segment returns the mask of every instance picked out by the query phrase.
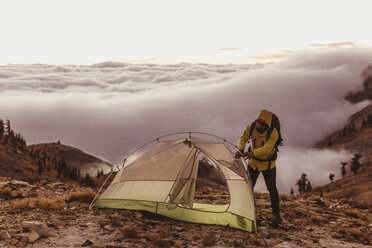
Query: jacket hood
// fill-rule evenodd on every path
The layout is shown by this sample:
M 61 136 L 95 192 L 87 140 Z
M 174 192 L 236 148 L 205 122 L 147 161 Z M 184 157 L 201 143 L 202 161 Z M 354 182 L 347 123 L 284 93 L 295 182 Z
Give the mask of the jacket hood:
M 265 109 L 263 111 L 262 109 L 258 115 L 256 120 L 262 121 L 263 122 L 267 124 L 269 128 L 271 126 L 272 118 L 272 112 Z

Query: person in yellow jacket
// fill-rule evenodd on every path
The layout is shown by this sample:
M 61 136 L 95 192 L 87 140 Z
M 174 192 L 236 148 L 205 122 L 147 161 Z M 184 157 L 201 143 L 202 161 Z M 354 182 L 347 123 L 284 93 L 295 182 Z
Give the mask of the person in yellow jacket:
M 253 189 L 260 172 L 262 172 L 268 190 L 270 194 L 271 204 L 274 220 L 277 224 L 281 222 L 278 191 L 276 185 L 276 147 L 279 136 L 278 130 L 275 128 L 270 128 L 272 123 L 273 113 L 265 109 L 260 111 L 255 121 L 246 127 L 239 139 L 238 146 L 239 151 L 236 152 L 235 157 L 239 159 L 241 157 L 248 158 L 248 168 L 252 182 Z M 249 139 L 251 144 L 247 152 L 245 152 L 245 145 Z

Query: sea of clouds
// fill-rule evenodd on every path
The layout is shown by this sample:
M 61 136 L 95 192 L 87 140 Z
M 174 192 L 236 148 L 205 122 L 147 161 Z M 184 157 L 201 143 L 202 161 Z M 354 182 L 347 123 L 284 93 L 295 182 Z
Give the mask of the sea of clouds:
M 260 110 L 266 108 L 276 113 L 280 117 L 285 146 L 281 148 L 278 161 L 278 184 L 280 193 L 288 193 L 302 173 L 306 173 L 314 186 L 329 182 L 328 176 L 331 172 L 339 176 L 341 162 L 350 160 L 352 155 L 344 151 L 319 151 L 312 148 L 315 143 L 320 141 L 346 124 L 349 116 L 369 104 L 365 102 L 353 105 L 343 98 L 348 92 L 362 90 L 362 80 L 361 73 L 372 61 L 372 48 L 353 47 L 347 49 L 327 51 L 323 50 L 299 51 L 276 63 L 248 65 L 220 65 L 183 63 L 168 65 L 146 64 L 126 64 L 114 62 L 106 62 L 89 66 L 73 65 L 46 65 L 42 64 L 20 65 L 11 64 L 0 66 L 0 119 L 10 119 L 14 130 L 23 134 L 28 143 L 56 142 L 58 140 L 65 144 L 74 146 L 116 164 L 137 147 L 154 138 L 170 133 L 184 131 L 197 131 L 215 134 L 236 143 L 245 126 L 253 121 Z M 264 182 L 260 178 L 256 189 L 265 190 Z

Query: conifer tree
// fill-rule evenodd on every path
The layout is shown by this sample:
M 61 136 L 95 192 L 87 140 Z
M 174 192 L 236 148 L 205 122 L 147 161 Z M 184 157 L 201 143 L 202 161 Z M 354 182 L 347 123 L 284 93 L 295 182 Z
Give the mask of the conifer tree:
M 89 177 L 89 174 L 86 174 L 85 178 L 82 180 L 83 185 L 87 186 L 88 187 L 94 187 L 95 185 L 94 181 Z
M 362 165 L 363 164 L 360 164 L 359 160 L 361 157 L 361 155 L 359 154 L 354 154 L 354 158 L 353 156 L 351 163 L 351 168 L 350 166 L 351 171 L 355 174 L 357 174 L 357 173 L 359 169 Z
M 38 173 L 39 175 L 42 174 L 43 168 L 43 166 L 40 160 L 38 162 Z
M 306 192 L 310 192 L 312 189 L 312 187 L 310 182 L 309 179 L 306 185 Z
M 331 173 L 330 172 L 329 178 L 331 181 L 331 183 L 333 183 L 334 177 L 335 175 Z
M 11 131 L 10 121 L 11 120 L 7 119 L 5 132 L 6 132 L 7 135 L 10 135 Z
M 4 127 L 4 123 L 2 119 L 0 119 L 0 139 L 1 141 L 4 135 L 4 130 L 5 132 Z
M 301 194 L 306 192 L 306 187 L 308 179 L 305 177 L 308 176 L 304 173 L 303 173 L 300 178 L 299 180 L 298 178 L 296 185 L 298 185 L 298 190 L 300 194 L 301 192 Z
M 347 164 L 346 162 L 342 162 L 341 165 L 342 165 L 341 172 L 343 179 L 345 177 L 346 173 L 346 168 L 345 168 Z

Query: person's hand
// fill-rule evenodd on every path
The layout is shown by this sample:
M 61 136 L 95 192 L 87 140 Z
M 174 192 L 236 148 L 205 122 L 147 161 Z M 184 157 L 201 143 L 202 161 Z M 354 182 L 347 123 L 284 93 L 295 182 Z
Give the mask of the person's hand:
M 248 151 L 244 153 L 242 155 L 240 155 L 246 159 L 249 158 L 250 159 L 254 156 L 253 152 L 248 152 Z
M 242 155 L 244 151 L 242 150 L 240 150 L 235 153 L 235 158 L 237 159 L 241 158 Z

